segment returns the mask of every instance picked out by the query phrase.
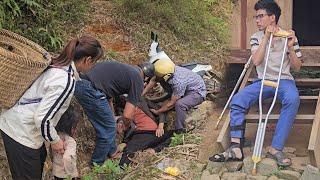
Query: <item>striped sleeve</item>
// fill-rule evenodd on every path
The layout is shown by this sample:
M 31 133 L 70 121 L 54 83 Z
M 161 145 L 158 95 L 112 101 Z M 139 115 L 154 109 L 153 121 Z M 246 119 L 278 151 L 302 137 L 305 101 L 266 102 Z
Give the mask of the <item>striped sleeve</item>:
M 36 111 L 34 119 L 35 119 L 35 123 L 38 128 L 41 132 L 42 137 L 47 141 L 53 143 L 58 142 L 60 139 L 53 125 L 50 120 L 54 118 L 57 113 L 68 98 L 71 98 L 73 90 L 75 85 L 75 81 L 71 75 L 66 73 L 60 73 L 60 72 L 48 78 L 46 82 L 45 93 L 40 104 L 39 105 Z M 53 74 L 48 74 L 51 75 Z
M 259 41 L 255 34 L 251 36 L 250 40 L 251 52 L 256 51 L 258 49 L 259 45 Z

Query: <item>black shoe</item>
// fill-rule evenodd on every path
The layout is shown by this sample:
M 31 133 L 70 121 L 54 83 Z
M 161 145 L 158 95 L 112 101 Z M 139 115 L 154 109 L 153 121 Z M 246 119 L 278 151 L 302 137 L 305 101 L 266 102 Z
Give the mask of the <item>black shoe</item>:
M 187 133 L 186 129 L 182 128 L 184 129 L 179 129 L 175 130 L 175 132 L 173 133 L 179 134 L 183 134 Z

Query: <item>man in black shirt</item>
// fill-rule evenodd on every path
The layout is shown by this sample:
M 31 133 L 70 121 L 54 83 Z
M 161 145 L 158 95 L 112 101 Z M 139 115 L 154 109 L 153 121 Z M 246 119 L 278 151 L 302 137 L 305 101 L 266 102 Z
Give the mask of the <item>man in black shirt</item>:
M 92 163 L 102 164 L 108 156 L 112 157 L 117 154 L 117 149 L 115 141 L 116 127 L 115 129 L 116 124 L 113 112 L 113 99 L 123 94 L 127 94 L 128 95 L 123 114 L 123 118 L 131 120 L 134 116 L 135 107 L 140 100 L 143 89 L 143 79 L 146 73 L 143 68 L 136 66 L 132 66 L 114 61 L 106 61 L 94 65 L 89 63 L 84 63 L 82 70 L 84 74 L 81 75 L 82 80 L 76 83 L 75 93 L 74 93 L 78 101 L 84 109 L 89 119 L 96 131 L 96 146 L 92 156 Z

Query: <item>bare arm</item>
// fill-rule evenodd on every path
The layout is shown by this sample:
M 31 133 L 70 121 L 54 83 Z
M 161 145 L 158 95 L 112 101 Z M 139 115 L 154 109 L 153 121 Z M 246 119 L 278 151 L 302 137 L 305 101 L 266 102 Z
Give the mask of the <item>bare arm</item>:
M 124 111 L 123 113 L 123 117 L 130 120 L 134 119 L 135 107 L 136 106 L 131 103 L 127 101 L 125 105 Z
M 302 61 L 301 60 L 297 55 L 294 48 L 295 42 L 297 42 L 296 38 L 295 33 L 292 29 L 291 31 L 290 29 L 291 35 L 289 38 L 288 45 L 289 57 L 291 64 L 291 66 L 294 70 L 299 71 L 302 65 Z
M 289 57 L 291 64 L 291 66 L 294 70 L 299 71 L 302 65 L 302 62 L 300 58 L 298 58 L 293 48 L 291 49 L 289 49 Z
M 143 96 L 147 95 L 145 94 L 148 93 L 150 89 L 154 87 L 156 84 L 156 80 L 155 82 L 156 77 L 154 77 L 156 76 L 152 77 L 149 83 L 147 84 L 142 93 L 142 97 Z
M 176 101 L 180 99 L 179 97 L 173 95 L 170 100 L 164 103 L 161 108 L 157 110 L 151 109 L 152 112 L 156 114 L 159 114 L 167 111 L 173 108 L 176 102 Z

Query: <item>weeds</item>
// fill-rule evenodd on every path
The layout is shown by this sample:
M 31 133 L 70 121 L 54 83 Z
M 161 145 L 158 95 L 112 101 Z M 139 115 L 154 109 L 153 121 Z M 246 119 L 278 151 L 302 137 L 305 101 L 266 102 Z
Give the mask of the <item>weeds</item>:
M 121 179 L 125 174 L 131 170 L 129 166 L 124 167 L 124 170 L 121 169 L 117 161 L 116 161 L 109 160 L 105 161 L 103 165 L 100 165 L 94 164 L 94 166 L 91 173 L 84 175 L 83 178 L 85 180 L 104 179 Z
M 54 51 L 61 48 L 63 42 L 68 34 L 69 33 L 76 31 L 84 20 L 83 15 L 88 9 L 88 1 L 84 0 L 4 0 L 0 2 L 0 28 L 4 28 L 20 34 L 38 43 L 42 46 L 49 50 Z
M 202 138 L 201 137 L 196 135 L 197 134 L 191 134 L 187 133 L 185 134 L 181 133 L 183 134 L 178 134 L 174 133 L 173 137 L 171 139 L 170 147 L 174 147 L 179 145 L 188 144 L 200 144 L 202 140 Z

